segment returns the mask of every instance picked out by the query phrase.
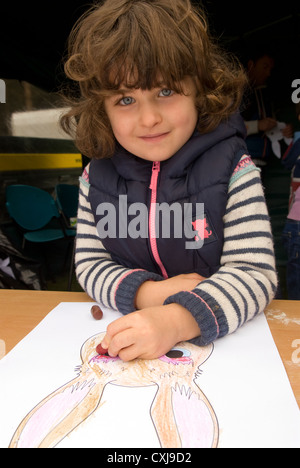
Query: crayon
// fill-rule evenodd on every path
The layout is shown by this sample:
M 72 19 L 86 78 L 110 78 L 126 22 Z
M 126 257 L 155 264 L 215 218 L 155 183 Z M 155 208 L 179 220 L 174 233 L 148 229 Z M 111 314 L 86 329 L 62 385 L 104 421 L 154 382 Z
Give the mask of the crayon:
M 101 320 L 103 317 L 103 313 L 99 306 L 95 305 L 91 308 L 91 310 L 92 316 L 97 320 Z
M 99 344 L 96 348 L 96 352 L 100 355 L 108 354 L 107 353 L 108 350 L 104 348 L 103 348 L 101 344 Z

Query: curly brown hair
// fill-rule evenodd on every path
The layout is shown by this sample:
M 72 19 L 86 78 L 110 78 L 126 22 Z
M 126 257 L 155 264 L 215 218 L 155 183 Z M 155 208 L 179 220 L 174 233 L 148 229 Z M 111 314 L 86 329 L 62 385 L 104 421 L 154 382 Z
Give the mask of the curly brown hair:
M 193 78 L 197 89 L 196 105 L 199 115 L 198 130 L 204 134 L 216 128 L 220 123 L 238 110 L 246 83 L 246 78 L 243 68 L 237 61 L 220 50 L 210 36 L 205 15 L 188 0 L 107 0 L 93 7 L 81 17 L 72 30 L 69 40 L 69 57 L 65 64 L 66 75 L 72 80 L 78 83 L 80 90 L 80 97 L 71 101 L 69 111 L 62 117 L 61 124 L 64 130 L 75 137 L 77 147 L 85 155 L 96 158 L 111 157 L 115 148 L 115 139 L 104 106 L 105 98 L 117 92 L 121 85 L 130 88 L 152 89 L 158 86 L 159 82 L 179 93 L 183 93 L 180 84 L 187 75 Z

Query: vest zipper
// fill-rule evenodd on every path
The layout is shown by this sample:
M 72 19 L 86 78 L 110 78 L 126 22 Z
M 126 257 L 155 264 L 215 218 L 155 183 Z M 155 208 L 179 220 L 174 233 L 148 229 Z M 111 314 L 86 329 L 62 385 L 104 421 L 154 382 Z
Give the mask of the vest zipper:
M 158 178 L 160 170 L 160 162 L 154 161 L 152 167 L 152 173 L 150 185 L 151 194 L 151 198 L 149 216 L 149 231 L 150 245 L 153 256 L 155 261 L 159 267 L 161 271 L 164 278 L 167 279 L 168 275 L 159 255 L 157 245 L 156 228 L 155 224 L 156 216 L 156 208 L 157 192 Z

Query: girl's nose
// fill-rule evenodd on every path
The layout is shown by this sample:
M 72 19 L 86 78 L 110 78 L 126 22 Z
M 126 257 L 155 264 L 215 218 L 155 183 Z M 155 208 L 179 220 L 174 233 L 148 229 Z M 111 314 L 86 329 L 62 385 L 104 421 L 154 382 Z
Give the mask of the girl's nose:
M 139 115 L 140 124 L 145 127 L 151 128 L 158 124 L 162 121 L 162 116 L 158 106 L 156 103 L 146 102 L 148 103 L 143 103 L 143 104 L 140 109 L 140 117 Z

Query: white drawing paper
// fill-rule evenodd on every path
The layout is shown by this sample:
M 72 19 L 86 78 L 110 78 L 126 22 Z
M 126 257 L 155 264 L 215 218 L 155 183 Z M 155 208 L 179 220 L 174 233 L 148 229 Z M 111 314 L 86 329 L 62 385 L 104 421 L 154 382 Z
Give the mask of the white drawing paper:
M 221 339 L 209 347 L 199 348 L 187 343 L 179 344 L 174 354 L 142 363 L 103 362 L 94 350 L 109 323 L 119 317 L 119 313 L 105 309 L 103 319 L 95 322 L 90 313 L 92 303 L 62 303 L 56 308 L 0 362 L 0 447 L 20 446 L 89 447 L 152 447 L 254 447 L 287 448 L 300 447 L 300 421 L 299 410 L 283 366 L 264 316 L 259 316 L 234 334 Z

